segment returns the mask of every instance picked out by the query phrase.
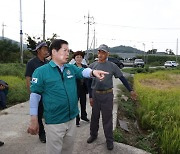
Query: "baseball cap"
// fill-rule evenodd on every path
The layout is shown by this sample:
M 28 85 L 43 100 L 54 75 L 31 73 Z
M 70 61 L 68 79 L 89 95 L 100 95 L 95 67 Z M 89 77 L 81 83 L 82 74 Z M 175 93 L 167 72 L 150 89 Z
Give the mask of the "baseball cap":
M 37 51 L 39 48 L 44 47 L 48 47 L 48 45 L 44 42 L 39 42 L 41 43 L 37 43 L 36 48 L 32 51 Z
M 101 50 L 107 52 L 109 52 L 109 47 L 107 45 L 103 44 L 101 44 L 98 49 L 98 51 Z

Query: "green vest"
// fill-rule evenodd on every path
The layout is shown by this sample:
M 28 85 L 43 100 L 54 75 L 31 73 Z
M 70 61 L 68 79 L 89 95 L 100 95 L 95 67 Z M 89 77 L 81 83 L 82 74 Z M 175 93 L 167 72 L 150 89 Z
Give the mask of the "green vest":
M 42 66 L 36 69 L 32 75 L 31 88 L 30 88 L 32 93 L 36 93 L 41 95 L 44 108 L 44 113 L 45 123 L 48 124 L 59 124 L 67 122 L 73 119 L 77 116 L 79 112 L 78 107 L 78 101 L 77 92 L 76 79 L 79 78 L 83 78 L 82 74 L 83 68 L 79 68 L 74 65 L 69 64 L 65 64 L 64 67 L 63 74 L 62 72 L 63 77 L 61 77 L 61 75 L 59 71 L 58 70 L 58 66 L 52 61 L 49 62 L 49 63 Z

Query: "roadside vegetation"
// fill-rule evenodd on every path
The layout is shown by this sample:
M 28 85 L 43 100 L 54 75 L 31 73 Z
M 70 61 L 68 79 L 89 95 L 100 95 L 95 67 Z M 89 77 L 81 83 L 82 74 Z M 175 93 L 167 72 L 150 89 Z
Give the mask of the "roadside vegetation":
M 28 94 L 26 87 L 25 79 L 24 75 L 25 71 L 25 65 L 22 65 L 18 63 L 6 63 L 4 64 L 0 64 L 0 80 L 3 80 L 7 82 L 9 86 L 9 91 L 7 97 L 7 105 L 8 107 L 22 102 L 27 101 L 29 97 Z
M 162 70 L 166 71 L 175 70 L 180 70 L 180 66 L 171 68 L 167 68 L 161 67 L 151 68 L 147 65 L 146 64 L 144 68 L 139 67 L 137 68 L 132 68 L 134 67 L 130 68 L 123 68 L 122 71 L 128 73 L 132 74 L 143 73 L 151 73 L 156 72 Z
M 129 131 L 125 131 L 120 127 L 119 122 L 117 122 L 118 126 L 114 133 L 114 137 L 117 142 L 121 142 L 127 144 L 143 149 L 154 154 L 158 153 L 167 154 L 175 154 L 180 153 L 180 113 L 179 115 L 180 107 L 180 70 L 178 69 L 175 70 L 169 69 L 167 70 L 162 70 L 152 73 L 142 73 L 134 75 L 134 83 L 131 77 L 129 81 L 134 84 L 134 88 L 138 95 L 138 101 L 134 104 L 130 99 L 126 100 L 122 96 L 122 94 L 128 97 L 130 96 L 126 89 L 122 85 L 120 88 L 120 92 L 118 96 L 118 102 L 119 106 L 118 115 L 118 119 L 125 120 L 128 125 Z

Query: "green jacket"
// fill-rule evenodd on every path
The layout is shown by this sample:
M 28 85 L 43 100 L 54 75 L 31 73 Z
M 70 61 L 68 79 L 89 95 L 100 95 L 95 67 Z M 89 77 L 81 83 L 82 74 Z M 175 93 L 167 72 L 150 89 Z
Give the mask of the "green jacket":
M 79 78 L 83 78 L 82 74 L 83 68 L 79 68 L 74 65 L 69 64 L 65 64 L 64 66 L 63 75 L 63 80 L 62 78 L 59 71 L 58 70 L 58 66 L 52 61 L 49 62 L 49 63 L 42 66 L 36 69 L 32 76 L 31 87 L 31 92 L 34 93 L 40 94 L 42 96 L 42 100 L 44 108 L 44 116 L 46 124 L 60 124 L 69 121 L 77 116 L 79 112 L 78 107 L 77 88 L 76 83 L 76 79 Z

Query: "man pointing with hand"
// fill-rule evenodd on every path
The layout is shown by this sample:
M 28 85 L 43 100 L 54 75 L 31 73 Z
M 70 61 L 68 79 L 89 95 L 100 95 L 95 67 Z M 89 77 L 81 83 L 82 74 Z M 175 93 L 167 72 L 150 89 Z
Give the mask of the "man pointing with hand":
M 30 103 L 30 111 L 31 119 L 30 124 L 28 129 L 28 133 L 34 135 L 38 134 L 39 128 L 37 116 L 37 112 L 38 104 L 42 95 L 42 100 L 44 107 L 44 112 L 46 135 L 46 154 L 55 154 L 59 153 L 66 154 L 71 154 L 73 149 L 74 141 L 76 132 L 75 117 L 79 114 L 78 107 L 78 102 L 76 82 L 76 78 L 84 78 L 96 77 L 103 80 L 107 72 L 97 70 L 93 70 L 89 68 L 79 68 L 74 65 L 66 64 L 69 56 L 69 51 L 68 42 L 60 39 L 55 39 L 52 43 L 49 48 L 52 59 L 49 63 L 42 66 L 36 69 L 32 76 L 31 86 Z

